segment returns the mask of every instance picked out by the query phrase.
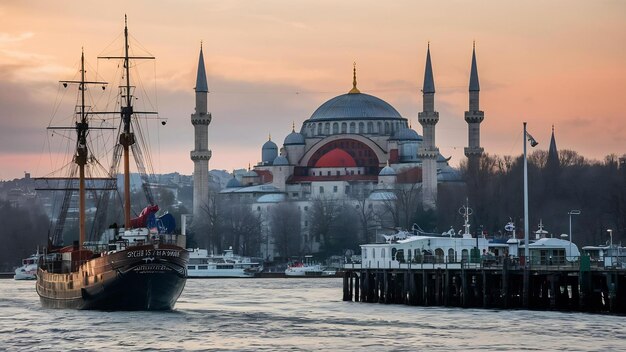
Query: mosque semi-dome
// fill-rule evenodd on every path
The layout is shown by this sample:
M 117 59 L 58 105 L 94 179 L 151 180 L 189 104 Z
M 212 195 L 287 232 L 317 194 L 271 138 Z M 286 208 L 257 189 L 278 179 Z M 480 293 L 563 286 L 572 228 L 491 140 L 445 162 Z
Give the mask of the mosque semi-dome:
M 351 119 L 403 119 L 397 110 L 388 103 L 381 99 L 371 95 L 362 93 L 348 93 L 333 98 L 327 101 L 319 107 L 312 115 L 309 120 L 310 121 L 340 120 Z
M 227 182 L 226 187 L 227 188 L 236 188 L 241 187 L 241 183 L 236 179 L 238 178 L 233 177 Z
M 416 131 L 410 128 L 404 128 L 399 130 L 389 139 L 395 140 L 408 141 L 422 141 L 423 139 Z
M 396 172 L 393 168 L 388 165 L 387 165 L 380 171 L 379 176 L 395 176 L 396 174 Z
M 289 165 L 288 159 L 283 156 L 279 155 L 274 160 L 272 164 L 274 166 L 284 166 Z

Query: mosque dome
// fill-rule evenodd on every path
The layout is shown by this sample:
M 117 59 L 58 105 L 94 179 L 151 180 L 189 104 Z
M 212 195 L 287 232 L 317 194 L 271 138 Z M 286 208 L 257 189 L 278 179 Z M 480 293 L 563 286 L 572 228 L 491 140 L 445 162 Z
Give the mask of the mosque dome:
M 285 139 L 283 144 L 286 145 L 301 145 L 305 144 L 305 139 L 303 135 L 293 130 Z
M 374 96 L 362 93 L 348 93 L 336 97 L 329 100 L 320 106 L 312 115 L 309 120 L 310 121 L 338 120 L 351 119 L 403 119 L 397 110 L 388 103 Z
M 424 139 L 414 130 L 410 128 L 404 128 L 399 130 L 393 135 L 391 139 L 393 140 L 412 141 L 420 141 Z
M 269 138 L 269 140 L 263 144 L 262 149 L 262 161 L 264 164 L 268 164 L 272 162 L 278 155 L 278 148 L 276 144 Z
M 279 155 L 273 161 L 272 165 L 275 166 L 285 166 L 289 165 L 288 159 L 283 156 Z
M 396 174 L 396 172 L 393 168 L 388 165 L 387 165 L 380 171 L 379 176 L 395 176 Z
M 241 185 L 237 178 L 233 177 L 227 182 L 226 187 L 227 188 L 236 188 L 241 187 Z

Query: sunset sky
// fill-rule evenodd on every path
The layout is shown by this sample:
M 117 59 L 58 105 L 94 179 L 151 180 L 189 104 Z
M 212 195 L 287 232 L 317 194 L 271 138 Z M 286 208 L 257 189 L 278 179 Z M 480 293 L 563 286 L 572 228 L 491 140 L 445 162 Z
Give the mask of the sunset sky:
M 105 64 L 96 60 L 123 32 L 124 13 L 128 15 L 130 34 L 158 60 L 147 71 L 156 74 L 156 105 L 162 118 L 168 118 L 166 127 L 156 123 L 150 137 L 158 144 L 152 152 L 157 174 L 175 171 L 190 175 L 194 166 L 188 155 L 193 146 L 193 128 L 189 119 L 194 110 L 194 87 L 200 41 L 203 45 L 209 88 L 209 109 L 213 117 L 210 129 L 211 169 L 241 168 L 260 161 L 262 145 L 270 134 L 279 147 L 294 121 L 297 129 L 324 102 L 351 89 L 353 61 L 357 63 L 359 89 L 389 102 L 422 134 L 417 118 L 422 103 L 421 92 L 427 44 L 429 40 L 436 88 L 435 108 L 441 115 L 436 130 L 439 149 L 456 166 L 463 158 L 463 149 L 467 144 L 467 125 L 462 118 L 468 104 L 468 88 L 472 43 L 475 39 L 481 90 L 481 109 L 486 113 L 481 128 L 481 144 L 489 154 L 510 155 L 522 153 L 522 122 L 526 120 L 541 149 L 548 149 L 551 125 L 555 125 L 558 149 L 573 149 L 590 159 L 602 159 L 606 154 L 626 154 L 626 1 L 395 1 L 69 1 L 55 1 L 0 1 L 0 180 L 22 177 L 25 170 L 38 177 L 50 173 L 47 127 L 54 114 L 60 80 L 71 79 L 76 74 L 82 46 L 88 61 L 108 80 Z M 74 97 L 66 100 L 71 109 Z

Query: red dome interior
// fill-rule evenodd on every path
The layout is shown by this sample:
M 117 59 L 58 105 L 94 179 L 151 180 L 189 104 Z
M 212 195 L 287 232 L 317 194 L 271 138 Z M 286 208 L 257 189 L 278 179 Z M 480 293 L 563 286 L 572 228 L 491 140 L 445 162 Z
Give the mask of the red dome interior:
M 335 148 L 325 154 L 315 163 L 315 167 L 319 168 L 320 167 L 356 167 L 357 165 L 355 161 L 350 154 L 343 150 L 338 148 Z

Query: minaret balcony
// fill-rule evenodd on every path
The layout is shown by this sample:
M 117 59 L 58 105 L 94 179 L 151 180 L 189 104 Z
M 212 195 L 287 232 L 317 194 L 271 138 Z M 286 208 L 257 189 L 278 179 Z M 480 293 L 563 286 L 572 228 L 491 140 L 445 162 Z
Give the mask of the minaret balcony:
M 477 156 L 479 156 L 483 154 L 484 150 L 484 148 L 480 147 L 468 147 L 464 148 L 464 153 L 466 157 Z
M 191 121 L 192 125 L 209 125 L 212 119 L 212 117 L 210 113 L 196 113 L 191 115 Z
M 484 112 L 482 111 L 466 111 L 465 114 L 465 121 L 468 123 L 481 123 L 484 119 Z
M 439 116 L 438 112 L 434 111 L 427 111 L 423 112 L 419 112 L 418 115 L 418 120 L 420 124 L 425 125 L 432 125 L 436 124 L 439 120 Z
M 190 154 L 191 160 L 196 161 L 204 160 L 208 160 L 212 157 L 212 152 L 209 150 L 201 150 L 199 151 L 195 150 L 190 152 Z
M 439 153 L 439 149 L 435 147 L 431 148 L 420 148 L 417 153 L 417 157 L 424 159 L 435 159 L 438 157 Z

